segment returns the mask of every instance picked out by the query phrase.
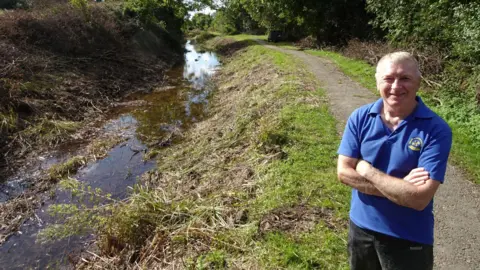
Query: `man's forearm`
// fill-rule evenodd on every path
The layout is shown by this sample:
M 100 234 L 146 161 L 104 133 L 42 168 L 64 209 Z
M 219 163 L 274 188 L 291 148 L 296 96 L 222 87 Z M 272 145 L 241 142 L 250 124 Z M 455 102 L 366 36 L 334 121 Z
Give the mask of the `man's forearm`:
M 368 174 L 364 176 L 369 181 L 389 199 L 394 202 L 400 205 L 409 205 L 411 199 L 415 194 L 417 190 L 416 187 L 407 182 L 403 180 L 386 174 L 374 168 L 372 168 Z
M 349 168 L 345 168 L 339 172 L 338 176 L 342 183 L 343 183 L 351 187 L 356 189 L 361 192 L 366 194 L 384 197 L 384 195 L 370 182 L 365 179 L 365 178 L 358 174 L 358 172 L 353 169 Z
M 368 169 L 363 169 L 357 170 L 361 176 L 371 183 L 388 199 L 397 204 L 418 210 L 423 210 L 426 205 L 432 199 L 425 199 L 425 196 L 420 195 L 419 187 L 412 184 L 399 178 L 394 177 L 384 173 L 368 164 Z

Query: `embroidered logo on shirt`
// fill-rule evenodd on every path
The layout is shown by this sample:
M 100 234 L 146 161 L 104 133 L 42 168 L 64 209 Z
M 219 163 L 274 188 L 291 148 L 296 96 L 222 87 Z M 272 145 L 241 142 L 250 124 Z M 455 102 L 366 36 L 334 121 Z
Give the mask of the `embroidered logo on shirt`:
M 411 138 L 408 143 L 408 148 L 414 151 L 420 151 L 422 147 L 423 143 L 422 139 L 418 137 L 413 137 L 415 138 Z

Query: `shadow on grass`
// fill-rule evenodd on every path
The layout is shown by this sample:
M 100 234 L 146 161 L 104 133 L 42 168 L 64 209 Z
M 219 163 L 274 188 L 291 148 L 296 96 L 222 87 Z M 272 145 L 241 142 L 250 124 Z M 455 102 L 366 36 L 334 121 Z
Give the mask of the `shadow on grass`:
M 213 40 L 212 43 L 213 43 L 212 48 L 214 50 L 218 53 L 223 56 L 228 57 L 232 56 L 236 52 L 253 45 L 259 45 L 253 40 L 246 40 L 238 41 L 234 39 L 229 39 L 221 38 L 223 39 Z

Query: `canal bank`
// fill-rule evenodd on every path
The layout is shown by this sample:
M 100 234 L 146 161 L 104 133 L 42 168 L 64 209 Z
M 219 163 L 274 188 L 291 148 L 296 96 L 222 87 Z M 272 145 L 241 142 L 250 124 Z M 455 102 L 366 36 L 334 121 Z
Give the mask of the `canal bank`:
M 65 231 L 56 236 L 64 236 L 63 240 L 43 243 L 38 241 L 38 233 L 54 224 L 60 225 L 70 222 L 57 212 L 56 219 L 49 214 L 63 206 L 82 211 L 92 207 L 96 203 L 82 201 L 82 194 L 72 194 L 71 183 L 77 183 L 77 192 L 85 186 L 85 192 L 98 189 L 98 197 L 109 197 L 102 202 L 123 201 L 130 193 L 129 188 L 135 185 L 138 177 L 155 167 L 155 162 L 145 157 L 154 155 L 148 152 L 153 148 L 162 148 L 172 145 L 181 140 L 184 132 L 203 119 L 208 111 L 210 94 L 214 89 L 214 85 L 210 83 L 209 78 L 218 68 L 220 64 L 215 55 L 209 52 L 198 53 L 190 42 L 186 43 L 185 64 L 168 72 L 168 85 L 156 88 L 152 93 L 146 94 L 137 93 L 129 96 L 108 113 L 107 120 L 92 125 L 96 128 L 96 136 L 104 139 L 101 143 L 87 144 L 83 142 L 73 143 L 47 155 L 39 157 L 35 166 L 31 166 L 29 171 L 22 171 L 1 186 L 5 197 L 5 204 L 9 204 L 9 196 L 17 198 L 29 186 L 28 181 L 46 174 L 48 179 L 52 174 L 52 170 L 57 162 L 79 160 L 74 170 L 63 172 L 60 175 L 64 188 L 55 189 L 39 195 L 38 201 L 39 209 L 29 209 L 29 216 L 18 220 L 19 226 L 15 233 L 9 236 L 0 248 L 0 264 L 7 269 L 43 269 L 47 267 L 65 266 L 70 261 L 75 261 L 75 257 L 93 240 L 92 229 L 101 224 L 80 224 L 65 234 Z M 104 148 L 104 155 L 94 156 L 99 151 L 94 148 Z M 45 236 L 55 236 L 55 232 L 46 230 Z M 82 234 L 75 235 L 75 228 Z M 84 228 L 81 225 L 92 225 Z
M 83 257 L 77 268 L 82 269 L 104 268 L 109 269 L 127 268 L 136 269 L 283 269 L 290 268 L 347 269 L 345 247 L 349 190 L 336 181 L 335 161 L 338 139 L 334 119 L 329 113 L 325 97 L 319 83 L 300 61 L 285 54 L 269 50 L 254 42 L 217 38 L 207 44 L 222 54 L 223 69 L 214 77 L 218 89 L 211 97 L 208 117 L 183 134 L 182 142 L 158 151 L 157 168 L 145 174 L 140 181 L 144 184 L 134 191 L 129 200 L 115 205 L 97 241 L 99 248 L 88 256 Z

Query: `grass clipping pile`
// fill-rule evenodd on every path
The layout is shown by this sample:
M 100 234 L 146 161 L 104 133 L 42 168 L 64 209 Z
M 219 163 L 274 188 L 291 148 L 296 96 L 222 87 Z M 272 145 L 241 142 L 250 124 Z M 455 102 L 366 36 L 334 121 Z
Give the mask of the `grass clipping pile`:
M 312 108 L 324 102 L 316 96 L 308 94 L 316 90 L 316 84 L 310 75 L 301 70 L 286 72 L 276 65 L 274 57 L 264 48 L 246 41 L 238 42 L 216 38 L 212 43 L 233 57 L 225 59 L 225 66 L 215 79 L 220 88 L 213 94 L 209 118 L 199 123 L 186 134 L 182 143 L 160 151 L 157 170 L 144 175 L 141 185 L 137 186 L 128 201 L 120 203 L 112 209 L 112 214 L 99 230 L 98 250 L 90 252 L 91 256 L 82 257 L 76 267 L 82 269 L 180 269 L 188 268 L 209 269 L 261 269 L 260 254 L 256 246 L 255 239 L 259 240 L 273 230 L 282 230 L 282 226 L 278 226 L 283 216 L 289 216 L 290 210 L 279 207 L 281 211 L 255 206 L 259 194 L 265 193 L 265 174 L 272 163 L 285 161 L 288 155 L 281 149 L 290 142 L 279 114 L 287 106 L 302 104 Z M 286 233 L 303 233 L 311 230 L 324 219 L 331 227 L 343 229 L 331 212 L 312 208 L 305 200 L 293 195 L 294 204 L 303 201 L 307 205 L 291 208 L 294 212 L 303 210 L 294 217 L 303 226 L 296 232 L 293 224 L 286 229 Z M 332 135 L 336 138 L 333 119 L 328 126 L 332 128 Z M 281 63 L 287 66 L 294 63 Z M 338 259 L 345 258 L 337 254 Z M 333 164 L 328 161 L 327 167 Z

